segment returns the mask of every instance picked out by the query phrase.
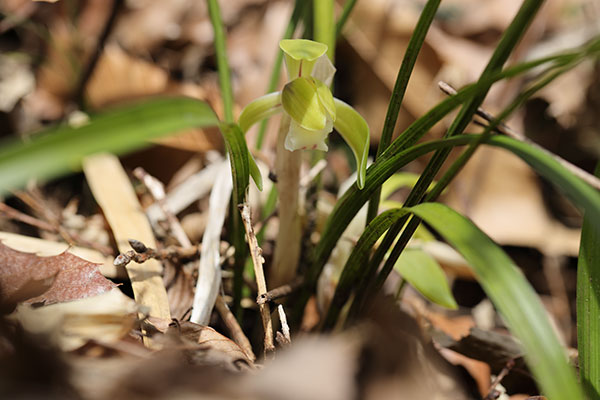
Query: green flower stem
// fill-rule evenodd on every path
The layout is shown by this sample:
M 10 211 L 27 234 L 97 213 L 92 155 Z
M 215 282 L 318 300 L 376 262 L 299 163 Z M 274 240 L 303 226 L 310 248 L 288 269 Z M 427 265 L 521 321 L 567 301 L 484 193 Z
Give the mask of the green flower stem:
M 291 152 L 284 148 L 285 139 L 289 129 L 290 117 L 283 114 L 279 130 L 276 151 L 276 163 L 275 167 L 277 178 L 277 190 L 279 194 L 279 228 L 275 245 L 274 260 L 270 274 L 269 287 L 277 287 L 290 282 L 296 274 L 301 246 L 301 230 L 298 206 L 299 202 L 299 183 L 301 160 L 301 151 Z

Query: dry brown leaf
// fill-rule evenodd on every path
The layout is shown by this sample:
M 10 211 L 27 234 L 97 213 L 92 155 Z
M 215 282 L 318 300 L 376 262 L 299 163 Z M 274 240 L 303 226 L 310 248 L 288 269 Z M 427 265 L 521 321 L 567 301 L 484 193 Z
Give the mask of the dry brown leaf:
M 10 317 L 20 322 L 28 332 L 47 335 L 53 343 L 67 351 L 78 348 L 91 339 L 101 342 L 112 342 L 118 340 L 127 334 L 133 327 L 136 320 L 137 307 L 134 301 L 115 288 L 105 293 L 92 297 L 40 307 L 34 307 L 29 304 L 20 304 Z
M 95 250 L 83 247 L 75 246 L 70 246 L 63 242 L 58 242 L 6 232 L 0 231 L 0 240 L 5 245 L 15 250 L 30 253 L 34 253 L 41 257 L 55 256 L 64 252 L 68 252 L 74 255 L 94 263 L 99 264 L 99 270 L 106 278 L 115 278 L 126 279 L 127 275 L 123 267 L 117 267 L 113 265 L 114 257 L 105 256 Z
M 181 335 L 182 339 L 193 342 L 199 346 L 192 356 L 194 363 L 199 365 L 214 364 L 220 365 L 226 369 L 237 371 L 241 369 L 245 366 L 253 366 L 253 362 L 249 359 L 243 350 L 233 341 L 217 332 L 211 327 L 200 325 L 188 321 L 184 321 L 178 327 L 171 327 L 170 332 Z
M 86 87 L 86 94 L 92 107 L 97 108 L 115 101 L 135 98 L 164 92 L 167 87 L 169 79 L 167 71 L 147 62 L 128 55 L 118 45 L 107 45 Z
M 34 254 L 14 250 L 0 243 L 0 291 L 3 300 L 9 299 L 18 294 L 26 285 L 30 285 L 35 282 L 41 283 L 48 278 L 54 278 L 52 284 L 48 286 L 47 290 L 32 298 L 26 299 L 32 303 L 37 302 L 52 303 L 68 301 L 99 295 L 116 287 L 116 285 L 102 276 L 97 265 L 66 252 L 56 256 L 46 257 L 40 257 Z

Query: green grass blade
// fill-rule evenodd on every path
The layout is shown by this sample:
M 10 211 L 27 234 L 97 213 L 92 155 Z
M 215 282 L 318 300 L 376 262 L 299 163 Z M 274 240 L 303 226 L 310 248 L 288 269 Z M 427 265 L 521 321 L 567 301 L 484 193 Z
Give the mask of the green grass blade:
M 346 0 L 340 17 L 336 24 L 335 31 L 335 36 L 338 37 L 341 35 L 343 28 L 349 17 L 355 5 L 357 0 Z
M 351 253 L 343 269 L 332 300 L 323 324 L 323 330 L 327 331 L 333 328 L 338 318 L 342 308 L 360 281 L 364 279 L 370 272 L 365 267 L 370 256 L 371 250 L 374 244 L 385 231 L 402 216 L 409 212 L 403 209 L 393 209 L 385 212 L 375 218 L 365 229 Z
M 220 13 L 219 5 L 217 0 L 207 0 L 209 14 L 214 33 L 214 39 L 219 79 L 226 123 L 234 123 L 233 106 L 233 93 L 231 83 L 231 75 L 227 57 L 226 45 L 226 41 L 223 24 Z
M 334 61 L 335 51 L 335 38 L 336 40 L 335 32 L 334 9 L 334 0 L 313 0 L 313 12 L 314 34 L 314 40 L 325 44 L 328 46 L 327 55 L 332 62 Z
M 525 357 L 545 396 L 554 400 L 570 400 L 583 399 L 572 369 L 568 365 L 565 352 L 559 342 L 549 321 L 544 308 L 536 294 L 522 274 L 499 246 L 467 219 L 444 205 L 433 203 L 424 203 L 411 208 L 412 212 L 425 221 L 457 249 L 474 269 L 483 288 L 503 317 L 512 332 L 521 342 L 525 351 Z
M 80 169 L 81 161 L 84 157 L 97 152 L 111 152 L 117 154 L 123 154 L 149 145 L 148 140 L 191 128 L 216 126 L 219 122 L 213 111 L 206 103 L 190 98 L 157 98 L 92 116 L 90 122 L 80 127 L 73 127 L 66 125 L 60 125 L 39 133 L 27 142 L 16 140 L 5 141 L 0 147 L 0 193 L 5 194 L 10 191 L 24 186 L 29 179 L 50 179 Z
M 431 24 L 439 6 L 441 0 L 429 0 L 426 4 L 421 13 L 418 21 L 412 34 L 401 64 L 392 93 L 389 103 L 375 159 L 380 156 L 383 151 L 389 147 L 396 124 L 403 98 L 418 55 L 424 42 L 426 34 Z M 367 217 L 367 224 L 377 215 L 380 199 L 380 188 L 373 195 L 369 203 Z
M 579 356 L 580 378 L 585 391 L 590 399 L 600 398 L 600 275 L 600 229 L 598 224 L 590 221 L 586 212 L 583 224 L 577 273 L 577 336 Z M 596 168 L 596 176 L 600 175 L 600 168 Z
M 471 121 L 477 109 L 483 101 L 493 82 L 489 79 L 500 72 L 504 64 L 535 16 L 544 0 L 525 0 L 509 26 L 503 34 L 501 39 L 479 79 L 476 86 L 480 89 L 466 101 L 448 129 L 445 136 L 450 137 L 461 134 Z M 405 206 L 412 206 L 422 201 L 428 188 L 450 153 L 451 148 L 445 148 L 436 152 L 426 166 L 419 180 L 409 194 L 405 202 Z M 417 219 L 413 219 L 402 233 L 400 238 L 394 246 L 391 254 L 378 275 L 376 285 L 371 289 L 376 292 L 392 270 L 396 260 L 412 236 L 419 224 Z M 399 221 L 398 225 L 391 228 L 386 236 L 398 234 L 400 226 L 405 221 Z M 385 243 L 393 243 L 393 238 L 386 237 Z M 387 247 L 381 250 L 387 252 Z

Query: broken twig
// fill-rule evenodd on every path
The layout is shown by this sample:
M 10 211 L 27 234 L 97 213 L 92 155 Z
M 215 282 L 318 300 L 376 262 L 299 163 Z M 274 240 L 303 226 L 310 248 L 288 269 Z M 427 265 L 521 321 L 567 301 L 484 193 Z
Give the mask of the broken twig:
M 259 296 L 268 292 L 265 279 L 263 266 L 264 260 L 262 256 L 262 251 L 258 244 L 251 222 L 249 203 L 245 202 L 238 206 L 241 212 L 242 220 L 246 231 L 246 235 L 253 263 L 258 289 Z M 266 353 L 274 351 L 272 322 L 270 314 L 270 308 L 268 304 L 259 304 L 259 308 L 264 330 L 264 348 Z
M 250 360 L 255 361 L 256 357 L 253 352 L 251 344 L 241 328 L 237 320 L 227 305 L 222 295 L 218 295 L 216 301 L 215 306 L 221 317 L 231 334 L 233 339 L 246 354 L 246 355 Z
M 158 250 L 147 247 L 141 242 L 130 238 L 129 243 L 134 250 L 131 250 L 120 254 L 115 258 L 113 263 L 115 266 L 122 267 L 126 266 L 130 262 L 142 263 L 150 259 L 165 260 L 165 259 L 176 260 L 194 258 L 199 256 L 201 248 L 200 244 L 190 247 L 170 246 L 164 249 Z
M 277 341 L 280 345 L 285 346 L 291 344 L 290 328 L 289 327 L 283 305 L 279 304 L 278 307 L 278 312 L 281 324 L 281 332 L 277 331 Z
M 279 287 L 271 290 L 265 293 L 259 294 L 256 301 L 259 305 L 268 303 L 283 297 L 287 296 L 297 290 L 303 283 L 303 278 L 299 277 L 289 284 L 286 284 Z

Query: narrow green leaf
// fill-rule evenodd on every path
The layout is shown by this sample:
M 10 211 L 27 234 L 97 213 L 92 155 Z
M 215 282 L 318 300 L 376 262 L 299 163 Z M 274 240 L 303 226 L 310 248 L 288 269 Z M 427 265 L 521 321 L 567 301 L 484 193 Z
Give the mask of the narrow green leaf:
M 244 135 L 237 124 L 233 124 L 221 123 L 219 127 L 224 137 L 228 153 L 231 166 L 233 182 L 233 198 L 236 206 L 244 202 L 246 190 L 249 183 L 249 175 L 250 171 L 249 164 L 249 153 Z
M 519 157 L 531 166 L 534 170 L 545 178 L 560 190 L 576 205 L 583 211 L 585 209 L 586 217 L 590 222 L 596 226 L 600 226 L 600 193 L 579 178 L 575 176 L 561 164 L 547 151 L 539 147 L 504 136 L 493 136 L 484 141 L 488 144 L 507 149 Z
M 218 0 L 207 0 L 209 14 L 214 33 L 215 50 L 216 54 L 220 88 L 222 97 L 226 123 L 234 123 L 233 106 L 233 92 L 231 84 L 231 75 L 227 57 L 226 44 L 226 40 L 223 23 L 221 17 Z
M 577 273 L 577 337 L 579 356 L 580 380 L 589 399 L 600 399 L 600 271 L 600 226 L 591 222 L 586 213 L 584 220 L 582 231 Z M 597 177 L 600 172 L 600 168 L 596 168 Z
M 406 172 L 401 172 L 393 175 L 382 185 L 381 192 L 381 201 L 387 200 L 389 196 L 401 188 L 408 187 L 410 188 L 414 186 L 418 180 L 419 176 L 418 174 Z M 434 183 L 433 182 L 430 186 L 431 189 L 433 187 Z
M 363 117 L 349 105 L 338 99 L 334 99 L 336 110 L 336 119 L 334 123 L 335 128 L 343 138 L 352 150 L 356 159 L 358 176 L 357 181 L 358 187 L 362 189 L 365 184 L 365 179 L 369 146 L 369 128 Z
M 335 33 L 336 37 L 340 36 L 342 32 L 344 26 L 347 20 L 355 5 L 356 1 L 357 0 L 346 0 L 342 13 L 339 19 L 336 24 Z
M 401 64 L 390 100 L 383 127 L 379 144 L 377 150 L 376 159 L 389 147 L 396 124 L 403 98 L 418 55 L 424 42 L 426 34 L 431 24 L 439 6 L 441 0 L 428 0 L 421 13 L 418 21 L 412 34 Z M 367 224 L 377 214 L 380 197 L 380 193 L 378 189 L 372 197 L 369 203 L 367 219 Z
M 422 250 L 417 248 L 407 248 L 402 252 L 395 265 L 394 269 L 409 283 L 424 296 L 431 301 L 444 307 L 452 309 L 457 309 L 458 307 L 449 287 L 446 276 L 441 267 L 434 258 Z
M 258 167 L 254 158 L 248 148 L 248 153 L 249 171 L 250 175 L 255 183 L 259 191 L 263 191 L 263 185 L 262 176 L 259 168 Z
M 449 137 L 461 134 L 471 121 L 473 116 L 484 99 L 492 85 L 491 78 L 502 70 L 504 64 L 512 51 L 530 24 L 544 0 L 524 0 L 519 10 L 509 26 L 504 32 L 488 63 L 477 81 L 478 92 L 466 100 L 444 136 Z M 427 189 L 451 152 L 449 147 L 438 151 L 434 154 L 423 171 L 419 180 L 407 197 L 404 206 L 412 206 L 422 202 Z M 400 254 L 418 225 L 418 220 L 412 220 L 408 227 L 402 232 L 402 236 L 395 244 L 391 254 L 381 270 L 377 279 L 377 284 L 372 290 L 376 291 L 381 286 L 392 269 L 396 259 Z M 392 243 L 399 230 L 399 225 L 391 228 L 385 244 Z
M 369 258 L 372 247 L 382 234 L 395 222 L 402 216 L 409 212 L 403 209 L 392 209 L 381 214 L 368 225 L 351 253 L 344 267 L 336 288 L 335 293 L 324 321 L 323 326 L 323 330 L 328 330 L 332 329 L 336 322 L 343 306 L 358 283 L 370 273 L 365 267 Z
M 334 0 L 313 0 L 313 6 L 314 38 L 317 41 L 328 45 L 327 54 L 330 60 L 334 61 L 335 47 L 335 31 L 334 8 Z
M 149 145 L 148 140 L 196 127 L 216 126 L 219 122 L 215 114 L 206 103 L 190 98 L 157 98 L 106 112 L 93 116 L 88 124 L 78 127 L 60 125 L 41 132 L 26 142 L 15 140 L 5 141 L 0 147 L 0 193 L 5 194 L 9 191 L 22 187 L 30 179 L 50 179 L 72 171 L 79 170 L 83 157 L 99 152 L 108 152 L 123 154 Z
M 435 203 L 424 203 L 411 208 L 412 212 L 425 221 L 455 247 L 465 258 L 474 269 L 483 288 L 504 318 L 511 331 L 521 342 L 525 351 L 525 357 L 545 396 L 554 400 L 568 400 L 583 399 L 572 369 L 568 365 L 566 355 L 549 321 L 544 308 L 536 294 L 524 277 L 507 255 L 486 235 L 467 219 L 444 205 Z

